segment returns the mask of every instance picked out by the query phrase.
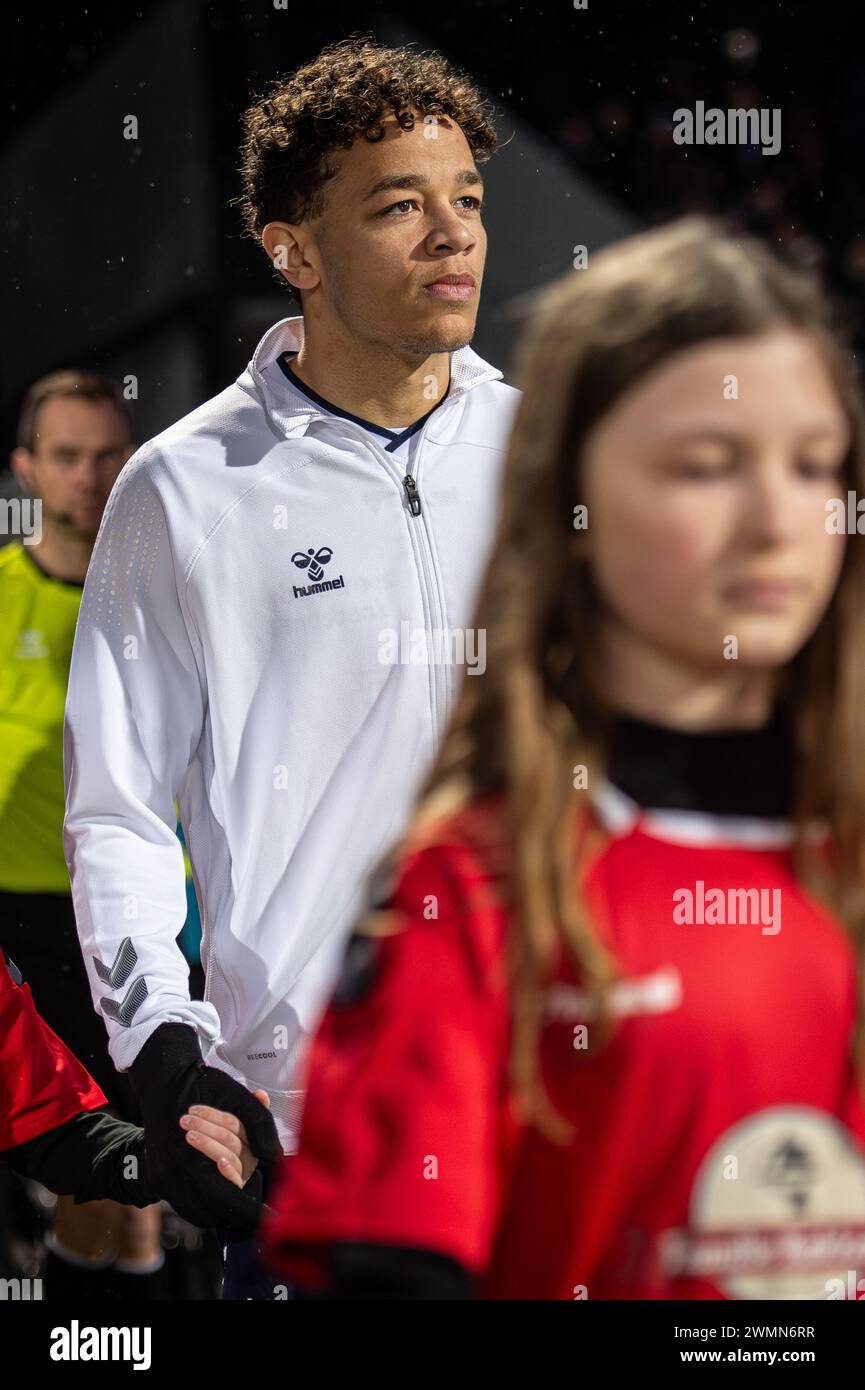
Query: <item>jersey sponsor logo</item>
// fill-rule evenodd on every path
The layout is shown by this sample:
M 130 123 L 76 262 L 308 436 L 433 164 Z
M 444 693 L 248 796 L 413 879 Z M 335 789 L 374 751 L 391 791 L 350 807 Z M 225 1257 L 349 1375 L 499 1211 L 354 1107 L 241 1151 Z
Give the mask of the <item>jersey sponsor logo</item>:
M 682 980 L 678 969 L 673 965 L 667 965 L 649 975 L 618 981 L 609 990 L 609 1005 L 611 1016 L 620 1017 L 666 1013 L 678 1008 L 682 1001 Z M 545 1014 L 550 1021 L 588 1020 L 597 1017 L 599 1011 L 596 1001 L 587 990 L 558 981 L 548 988 L 545 998 Z
M 324 567 L 332 560 L 333 554 L 331 547 L 324 546 L 317 550 L 310 548 L 306 551 L 296 551 L 292 556 L 292 563 L 301 569 L 307 569 L 310 581 L 309 585 L 293 585 L 293 595 L 297 598 L 345 587 L 343 574 L 332 580 L 324 580 Z
M 47 659 L 50 655 L 46 641 L 44 632 L 37 629 L 22 629 L 18 637 L 18 644 L 15 654 L 16 658 L 22 660 L 32 660 Z
M 760 1111 L 728 1129 L 704 1158 L 692 1186 L 688 1229 L 663 1232 L 658 1252 L 666 1275 L 708 1278 L 729 1299 L 822 1299 L 839 1296 L 832 1289 L 856 1285 L 865 1274 L 865 1154 L 848 1129 L 834 1117 L 815 1107 L 781 1106 Z

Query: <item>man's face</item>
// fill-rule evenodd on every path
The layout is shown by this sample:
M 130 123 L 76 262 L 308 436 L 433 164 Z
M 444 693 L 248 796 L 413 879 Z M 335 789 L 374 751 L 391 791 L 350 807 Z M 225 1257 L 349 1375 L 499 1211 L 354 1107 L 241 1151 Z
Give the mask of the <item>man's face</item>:
M 301 225 L 306 257 L 316 270 L 317 282 L 310 290 L 303 286 L 305 316 L 332 315 L 351 336 L 420 356 L 453 351 L 467 344 L 473 337 L 486 252 L 486 237 L 480 213 L 484 187 L 461 127 L 447 117 L 423 118 L 416 112 L 413 130 L 402 129 L 393 116 L 386 122 L 384 139 L 374 144 L 360 136 L 350 148 L 330 156 L 336 172 L 324 189 L 325 209 L 320 217 Z M 433 284 L 448 275 L 466 278 L 462 286 Z
M 108 496 L 121 468 L 134 449 L 125 420 L 110 402 L 57 396 L 49 398 L 37 411 L 33 451 L 18 449 L 13 456 L 13 468 L 20 482 L 32 496 L 41 499 L 45 517 L 84 537 L 95 537 Z

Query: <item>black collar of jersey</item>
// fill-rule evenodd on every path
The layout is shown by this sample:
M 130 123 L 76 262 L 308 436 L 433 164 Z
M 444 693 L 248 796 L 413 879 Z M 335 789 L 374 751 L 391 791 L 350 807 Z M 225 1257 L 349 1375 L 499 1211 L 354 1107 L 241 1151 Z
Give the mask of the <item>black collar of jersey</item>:
M 779 701 L 768 724 L 758 729 L 704 733 L 679 731 L 631 718 L 617 717 L 612 724 L 607 777 L 617 787 L 643 808 L 696 811 L 707 814 L 786 819 L 792 812 L 797 766 L 791 715 L 785 703 Z
M 22 543 L 22 548 L 25 554 L 42 576 L 56 583 L 69 587 L 83 590 L 85 580 L 75 580 L 62 578 L 48 571 L 43 564 L 38 561 L 32 551 L 32 548 Z
M 299 354 L 286 351 L 277 360 L 283 373 L 293 386 L 316 404 L 329 412 L 358 424 L 369 431 L 376 433 L 386 438 L 389 442 L 384 446 L 386 451 L 393 452 L 422 427 L 434 411 L 442 405 L 449 394 L 450 380 L 447 390 L 439 401 L 419 419 L 402 431 L 395 431 L 346 411 L 327 400 L 301 381 L 292 369 L 289 363 Z

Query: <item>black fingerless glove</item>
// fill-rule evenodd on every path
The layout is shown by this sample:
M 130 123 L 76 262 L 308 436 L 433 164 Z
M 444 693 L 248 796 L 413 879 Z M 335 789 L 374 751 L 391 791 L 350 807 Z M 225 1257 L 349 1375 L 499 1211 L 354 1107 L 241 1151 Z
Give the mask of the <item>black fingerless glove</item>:
M 147 1179 L 183 1218 L 200 1227 L 219 1226 L 235 1240 L 253 1234 L 260 1218 L 263 1184 L 260 1166 L 241 1191 L 224 1177 L 210 1159 L 192 1149 L 178 1120 L 194 1104 L 207 1105 L 234 1114 L 245 1126 L 248 1145 L 262 1163 L 277 1163 L 282 1153 L 272 1115 L 245 1087 L 224 1072 L 203 1063 L 195 1029 L 181 1023 L 165 1023 L 151 1035 L 132 1064 L 128 1074 L 142 1112 Z

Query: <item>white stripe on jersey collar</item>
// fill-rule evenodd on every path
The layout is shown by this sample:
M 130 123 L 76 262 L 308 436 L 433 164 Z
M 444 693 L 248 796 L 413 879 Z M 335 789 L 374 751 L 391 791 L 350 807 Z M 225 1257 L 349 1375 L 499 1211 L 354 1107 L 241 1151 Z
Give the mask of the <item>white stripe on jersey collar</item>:
M 642 807 L 618 787 L 606 779 L 602 779 L 590 793 L 592 802 L 603 825 L 616 837 L 625 837 L 639 824 L 640 830 L 652 838 L 683 845 L 755 848 L 779 848 L 791 845 L 794 837 L 794 825 L 792 819 L 717 815 L 688 810 L 676 810 Z M 819 841 L 826 833 L 826 826 L 816 823 L 811 836 Z

